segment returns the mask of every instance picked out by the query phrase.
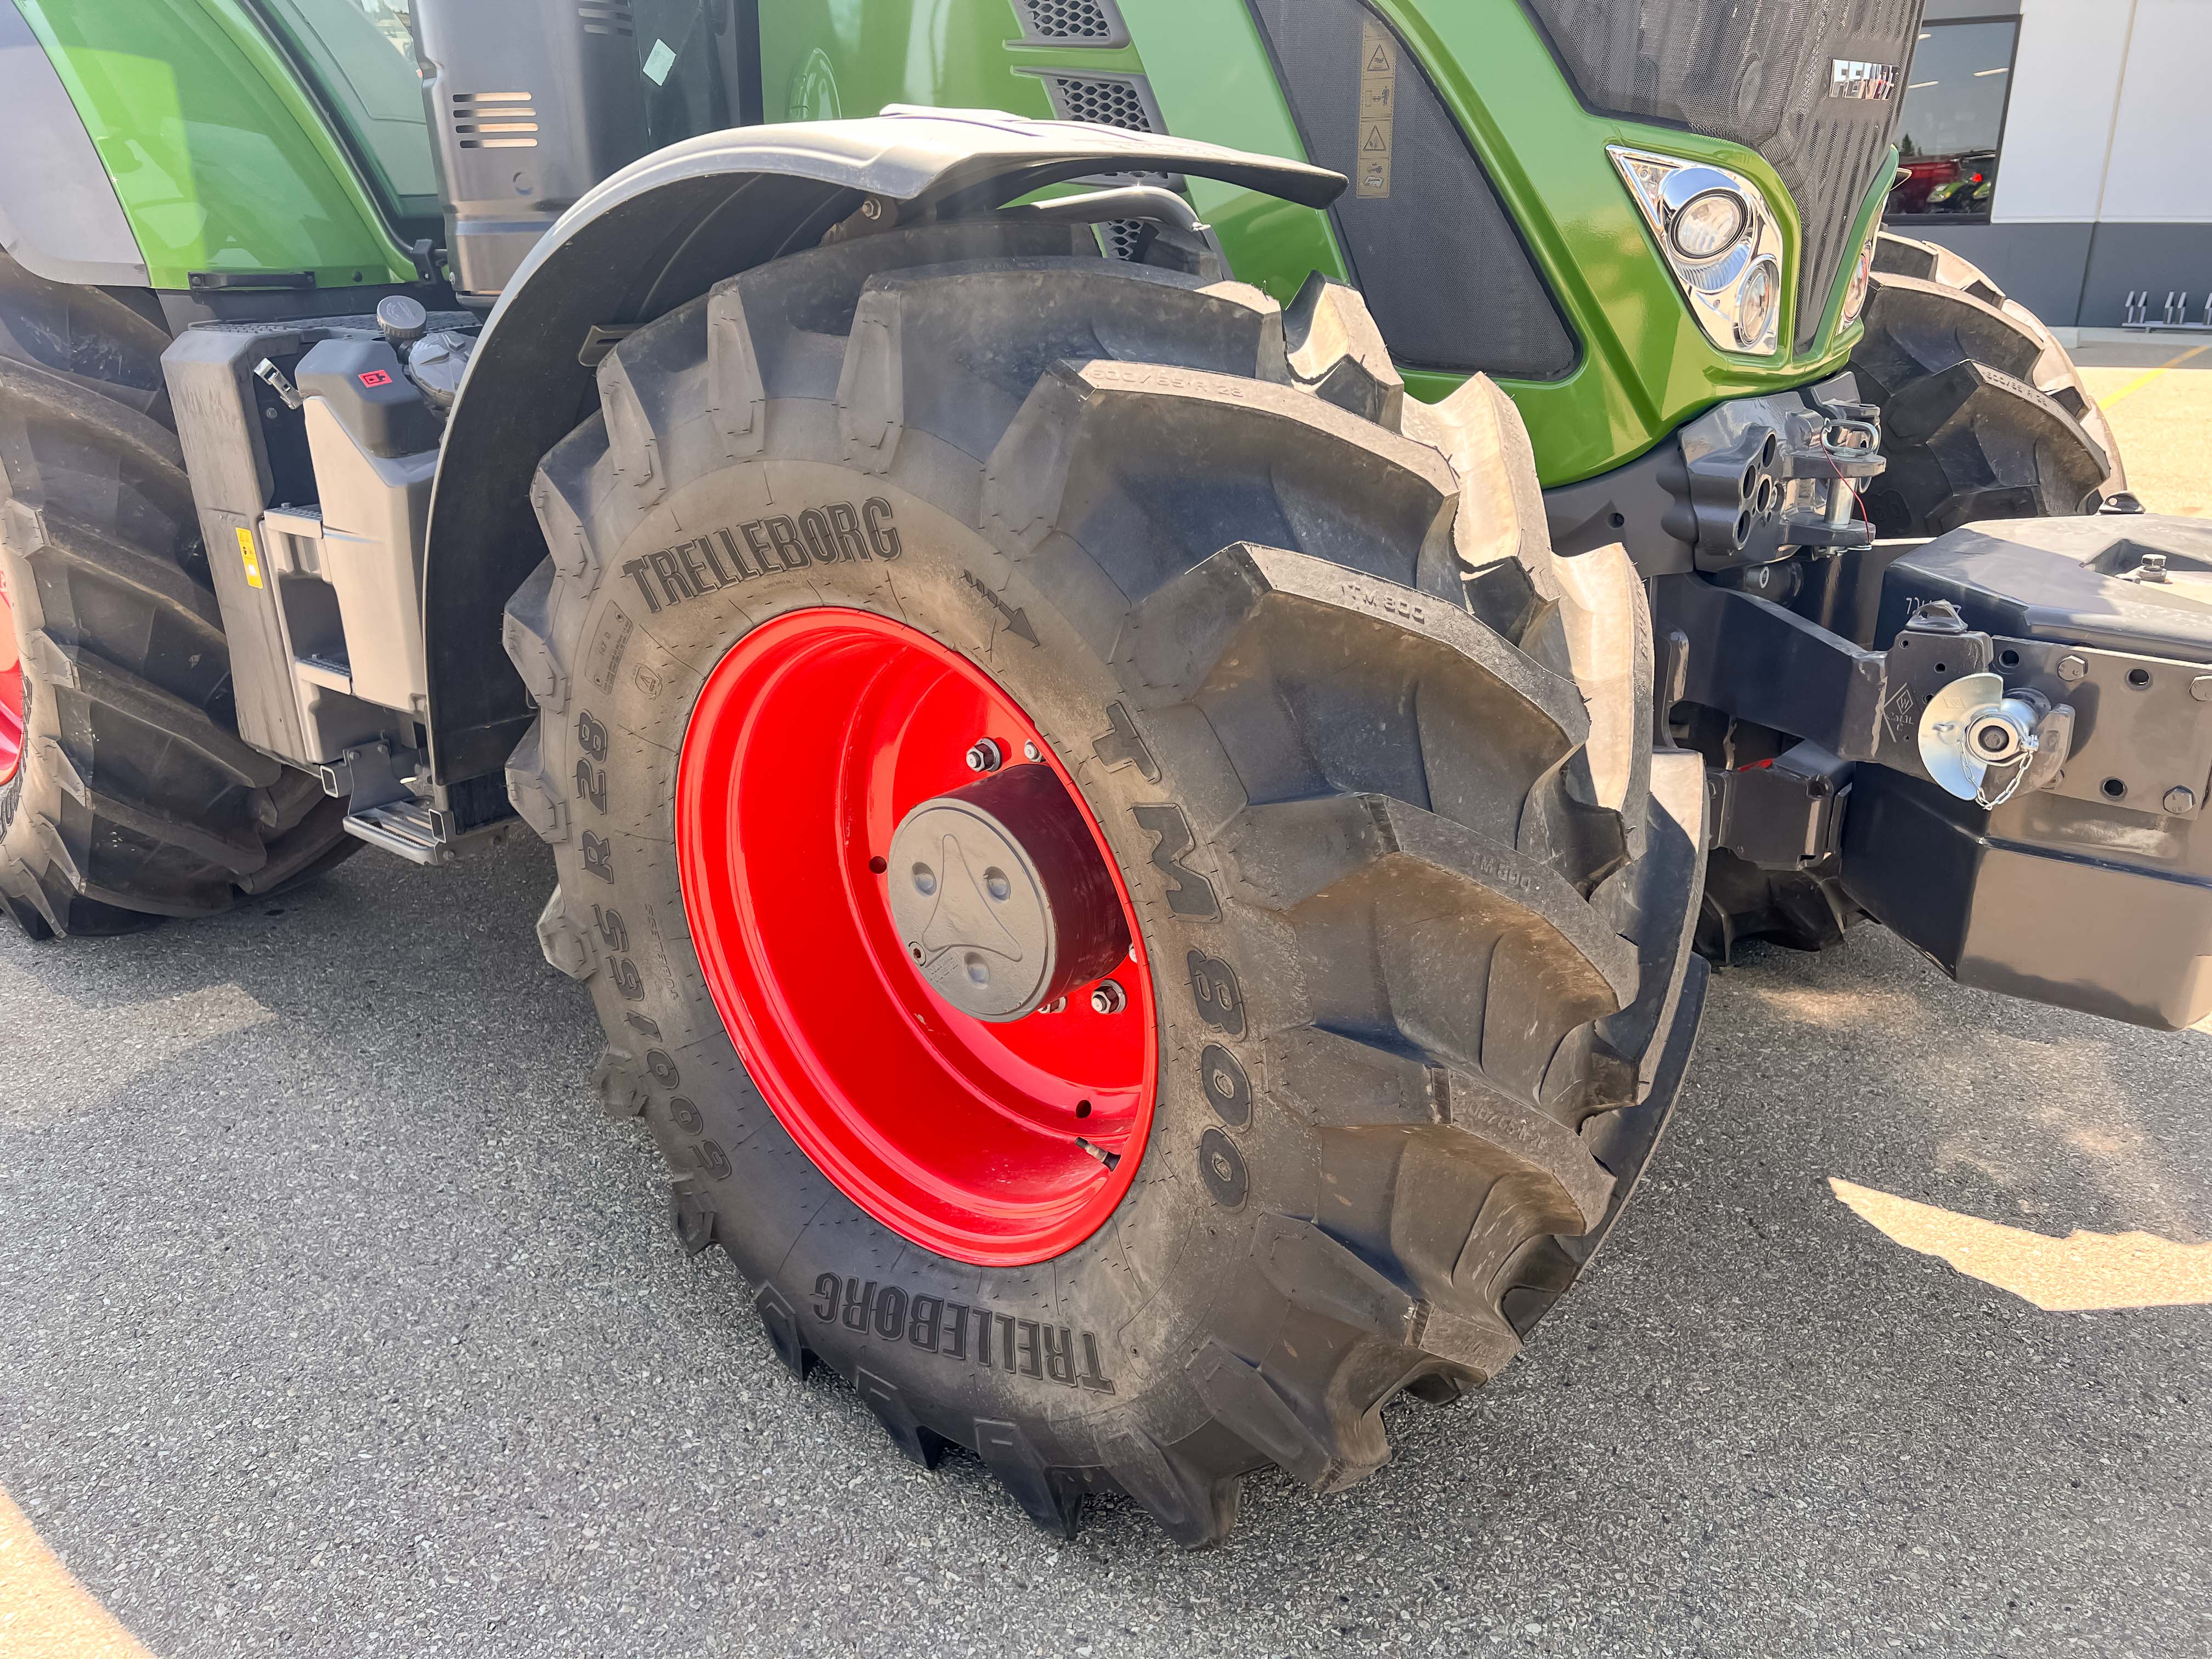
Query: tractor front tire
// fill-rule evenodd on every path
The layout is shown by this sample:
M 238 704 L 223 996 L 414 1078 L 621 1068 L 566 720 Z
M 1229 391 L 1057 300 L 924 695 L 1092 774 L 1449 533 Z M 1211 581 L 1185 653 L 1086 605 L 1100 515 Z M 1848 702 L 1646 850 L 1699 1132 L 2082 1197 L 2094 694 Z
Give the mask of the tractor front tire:
M 864 237 L 758 267 L 632 334 L 600 368 L 601 410 L 544 459 L 533 493 L 551 556 L 508 606 L 507 646 L 542 710 L 507 775 L 516 808 L 554 847 L 559 881 L 539 925 L 548 960 L 590 987 L 609 1041 L 594 1082 L 611 1115 L 642 1117 L 672 1165 L 676 1232 L 694 1253 L 718 1244 L 744 1274 L 775 1352 L 801 1377 L 818 1359 L 849 1383 L 911 1458 L 971 1448 L 1042 1525 L 1070 1534 L 1086 1496 L 1126 1493 L 1188 1546 L 1226 1534 L 1241 1474 L 1271 1462 L 1317 1490 L 1344 1486 L 1386 1460 L 1382 1406 L 1403 1389 L 1440 1401 L 1494 1375 L 1572 1278 L 1633 1180 L 1663 1115 L 1646 1064 L 1695 1026 L 1685 977 L 1697 839 L 1652 802 L 1648 626 L 1626 560 L 1565 570 L 1548 551 L 1528 442 L 1502 393 L 1479 380 L 1437 411 L 1405 404 L 1356 295 L 1315 282 L 1286 314 L 1256 290 L 1080 256 L 1063 232 L 954 225 Z M 884 854 L 915 792 L 1015 774 L 1079 805 L 1131 923 L 1111 985 L 1004 1026 L 969 1021 L 910 980 L 886 891 L 929 872 Z M 970 1102 L 1019 1073 L 1021 1133 Z M 868 1117 L 842 1141 L 801 1097 Z M 1112 1053 L 1133 1057 L 1109 1089 L 1081 1085 Z
M 16 743 L 0 769 L 0 904 L 30 936 L 127 932 L 163 917 L 205 915 L 315 873 L 360 845 L 342 831 L 344 803 L 328 799 L 316 781 L 252 749 L 236 735 L 228 655 L 160 365 L 169 336 L 153 317 L 107 291 L 46 283 L 0 254 L 0 717 Z
M 1885 537 L 1934 536 L 1976 520 L 2087 514 L 2125 494 L 2125 475 L 2108 422 L 2086 390 L 2069 355 L 2043 324 L 1966 260 L 1935 245 L 1883 232 L 1878 243 L 1863 337 L 1849 362 L 1863 397 L 1881 409 L 1887 467 L 1864 492 L 1875 532 Z

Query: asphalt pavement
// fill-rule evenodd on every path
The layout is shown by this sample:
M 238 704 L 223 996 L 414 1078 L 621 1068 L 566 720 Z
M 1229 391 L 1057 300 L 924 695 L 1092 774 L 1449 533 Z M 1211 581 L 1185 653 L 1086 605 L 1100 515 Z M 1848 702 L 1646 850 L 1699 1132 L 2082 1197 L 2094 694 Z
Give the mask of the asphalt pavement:
M 641 1130 L 599 1117 L 586 1079 L 599 1042 L 584 994 L 540 963 L 531 930 L 550 870 L 536 850 L 436 873 L 364 854 L 310 890 L 221 919 L 111 941 L 0 942 L 0 1482 L 82 1584 L 155 1655 L 818 1655 L 1860 1654 L 2199 1656 L 2212 1649 L 2212 1306 L 2051 1314 L 1890 1242 L 1834 1197 L 1829 1178 L 2050 1236 L 2142 1230 L 2186 1244 L 2212 1234 L 2212 1033 L 2157 1036 L 1957 988 L 1878 929 L 1819 959 L 1776 952 L 1718 978 L 1691 1085 L 1641 1194 L 1590 1273 L 1498 1382 L 1455 1407 L 1392 1407 L 1393 1464 L 1335 1499 L 1255 1476 L 1226 1547 L 1182 1554 L 1133 1509 L 1103 1507 L 1073 1545 L 1039 1534 L 972 1459 L 915 1470 L 834 1378 L 797 1383 L 777 1364 L 720 1252 L 685 1258 L 665 1224 L 661 1170 Z
M 2102 331 L 2097 339 L 2080 345 L 2073 353 L 2087 392 L 2102 404 L 2122 452 L 2130 488 L 2153 513 L 2212 516 L 2212 341 L 2202 333 L 2136 336 L 2117 341 Z

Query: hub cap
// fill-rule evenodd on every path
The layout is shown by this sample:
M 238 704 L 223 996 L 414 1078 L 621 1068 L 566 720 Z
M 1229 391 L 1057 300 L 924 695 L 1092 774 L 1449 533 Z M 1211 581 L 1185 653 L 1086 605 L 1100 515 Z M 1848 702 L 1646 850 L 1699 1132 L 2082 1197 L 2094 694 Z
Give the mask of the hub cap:
M 850 1200 L 899 1234 L 939 1254 L 990 1266 L 1039 1261 L 1073 1248 L 1105 1220 L 1132 1182 L 1149 1125 L 1158 1062 L 1153 994 L 1128 899 L 1095 820 L 1041 732 L 1006 693 L 968 660 L 916 630 L 866 612 L 818 607 L 787 614 L 752 631 L 721 659 L 702 689 L 678 761 L 676 834 L 684 908 L 708 987 L 754 1080 L 794 1140 Z M 1000 768 L 978 778 L 970 757 Z
M 1130 941 L 1117 895 L 1084 819 L 1051 769 L 1033 763 L 926 801 L 908 813 L 890 843 L 887 883 L 890 908 L 919 973 L 951 1006 L 978 1019 L 1003 1022 L 1021 1018 L 1083 983 L 1105 977 L 1127 951 Z
M 18 641 L 3 577 L 0 575 L 0 787 L 12 781 L 19 769 L 23 736 L 24 703 Z

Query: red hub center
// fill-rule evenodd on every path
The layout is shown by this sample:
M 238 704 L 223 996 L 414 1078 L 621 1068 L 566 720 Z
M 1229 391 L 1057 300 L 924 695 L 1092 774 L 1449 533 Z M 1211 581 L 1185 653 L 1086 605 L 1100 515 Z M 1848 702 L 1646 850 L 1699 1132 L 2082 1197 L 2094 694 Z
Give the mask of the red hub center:
M 818 607 L 787 614 L 752 631 L 723 658 L 703 687 L 680 754 L 675 830 L 685 910 L 708 987 L 755 1082 L 797 1143 L 849 1199 L 884 1224 L 929 1250 L 980 1265 L 1014 1265 L 1045 1260 L 1078 1245 L 1106 1219 L 1133 1181 L 1151 1119 L 1157 1067 L 1153 990 L 1127 893 L 1089 807 L 1036 726 L 1004 690 L 970 662 L 915 629 L 867 612 Z
M 20 765 L 24 726 L 23 688 L 17 635 L 6 589 L 4 575 L 0 575 L 0 787 L 12 781 Z

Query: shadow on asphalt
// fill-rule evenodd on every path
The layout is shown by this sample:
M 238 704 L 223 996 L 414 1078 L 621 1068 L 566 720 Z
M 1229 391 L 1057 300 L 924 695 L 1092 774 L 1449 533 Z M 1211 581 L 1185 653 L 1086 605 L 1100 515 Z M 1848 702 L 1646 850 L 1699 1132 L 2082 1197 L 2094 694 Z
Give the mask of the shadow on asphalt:
M 1393 1464 L 1333 1500 L 1255 1476 L 1226 1547 L 1182 1555 L 1128 1506 L 1101 1505 L 1073 1546 L 1037 1534 L 972 1459 L 926 1474 L 902 1462 L 862 1406 L 831 1378 L 797 1384 L 777 1366 L 720 1253 L 687 1260 L 666 1230 L 661 1172 L 641 1129 L 599 1119 L 586 1080 L 599 1041 L 584 993 L 542 965 L 531 930 L 551 867 L 535 852 L 432 873 L 363 856 L 308 890 L 219 920 L 112 941 L 0 942 L 0 1478 L 73 1570 L 158 1654 L 507 1654 L 1831 1653 L 1875 1649 L 1984 1654 L 2201 1652 L 2212 1646 L 2208 1309 L 2050 1315 L 1888 1243 L 1833 1199 L 1828 1176 L 2040 1232 L 2147 1231 L 2186 1243 L 2212 1231 L 2212 1035 L 2158 1036 L 1959 989 L 1879 929 L 1819 959 L 1775 952 L 1715 979 L 1704 1042 L 1673 1130 L 1598 1265 L 1496 1385 L 1455 1407 L 1392 1407 Z

